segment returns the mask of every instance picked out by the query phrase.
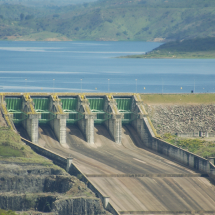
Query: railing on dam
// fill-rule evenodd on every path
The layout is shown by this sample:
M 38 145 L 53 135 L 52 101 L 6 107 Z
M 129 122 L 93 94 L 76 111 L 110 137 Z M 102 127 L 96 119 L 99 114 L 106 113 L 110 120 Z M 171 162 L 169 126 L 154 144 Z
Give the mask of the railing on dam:
M 39 97 L 32 97 L 34 104 L 34 108 L 36 112 L 41 114 L 41 119 L 39 119 L 39 123 L 46 123 L 52 120 L 56 117 L 53 113 L 49 111 L 50 97 L 41 97 L 37 96 Z
M 77 97 L 59 96 L 60 101 L 61 100 L 63 112 L 69 114 L 69 118 L 67 120 L 67 124 L 73 124 L 77 122 L 78 121 L 83 118 L 83 114 L 81 114 L 81 113 L 77 111 L 78 100 Z
M 12 119 L 15 124 L 17 124 L 21 122 L 22 121 L 27 118 L 27 114 L 25 114 L 22 110 L 21 112 L 22 108 L 22 97 L 7 97 L 5 98 L 6 106 L 8 113 L 12 114 L 13 115 Z
M 105 101 L 104 97 L 87 97 L 88 101 L 89 101 L 90 105 L 91 112 L 96 113 L 97 117 L 98 118 L 94 120 L 95 125 L 96 124 L 100 124 L 104 122 L 110 118 L 110 115 L 104 111 L 104 107 Z
M 117 107 L 120 113 L 124 114 L 124 118 L 122 119 L 122 123 L 124 124 L 129 123 L 133 120 L 132 115 L 133 114 L 135 114 L 131 111 L 132 99 L 131 97 L 124 98 L 120 97 L 114 97 L 114 99 L 115 99 L 117 103 Z

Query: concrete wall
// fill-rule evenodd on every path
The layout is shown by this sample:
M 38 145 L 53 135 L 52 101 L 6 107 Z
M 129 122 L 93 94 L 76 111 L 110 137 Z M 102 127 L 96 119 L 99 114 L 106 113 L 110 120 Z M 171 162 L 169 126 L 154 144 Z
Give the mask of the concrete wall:
M 165 155 L 173 159 L 190 167 L 205 173 L 210 173 L 210 168 L 208 160 L 201 157 L 197 155 L 191 153 L 183 149 L 179 148 L 164 141 L 157 138 L 152 138 L 150 142 L 145 142 L 144 145 L 153 150 L 163 155 Z
M 210 177 L 214 179 L 215 181 L 215 166 L 213 162 L 212 164 L 209 160 L 210 170 L 210 174 L 209 172 Z
M 68 163 L 69 163 L 67 158 L 61 156 L 49 150 L 31 142 L 23 138 L 21 138 L 21 140 L 31 147 L 34 151 L 41 155 L 46 157 L 52 160 L 53 162 L 61 167 L 66 170 L 67 168 L 68 170 Z M 69 159 L 70 161 L 70 158 Z M 71 165 L 71 162 L 70 163 Z
M 110 134 L 113 138 L 117 144 L 119 144 L 121 143 L 122 133 L 122 116 L 118 111 L 116 103 L 113 98 L 110 98 L 106 97 L 105 100 L 104 111 L 109 114 L 109 119 L 105 121 L 105 125 L 108 130 Z
M 34 114 L 29 114 L 27 119 L 23 120 L 22 123 L 23 126 L 26 130 L 30 138 L 33 143 L 38 143 L 38 127 L 39 123 L 38 118 L 39 120 L 40 115 Z
M 155 137 L 155 135 L 152 130 L 150 126 L 150 124 L 147 117 L 147 114 L 144 108 L 143 103 L 142 101 L 138 101 L 138 98 L 135 96 L 133 96 L 132 99 L 132 109 L 131 109 L 134 114 L 132 114 L 132 118 L 133 120 L 131 123 L 131 124 L 135 129 L 139 135 L 141 139 L 145 144 L 145 142 L 149 142 L 151 141 L 151 137 Z
M 49 122 L 50 125 L 56 136 L 58 140 L 61 144 L 66 144 L 66 119 L 68 118 L 68 114 L 64 114 L 62 108 L 61 103 L 57 96 L 53 97 L 52 95 L 51 97 L 49 107 L 49 111 L 57 115 L 56 116 L 56 117 Z
M 85 114 L 85 117 L 82 121 L 83 125 L 84 124 L 85 128 L 85 132 L 87 133 L 85 133 L 86 141 L 91 144 L 94 144 L 94 120 L 96 119 L 96 115 L 90 114 Z M 85 123 L 83 123 L 83 121 L 84 119 Z
M 86 136 L 86 120 L 84 119 L 82 119 L 77 122 L 78 126 L 85 138 L 86 139 L 87 139 Z
M 122 134 L 122 124 L 121 115 L 113 115 L 110 117 L 112 118 L 105 121 L 105 125 L 108 130 L 110 134 L 113 138 L 114 140 L 117 144 L 121 144 Z
M 61 144 L 65 144 L 66 142 L 66 123 L 67 115 L 65 115 L 57 114 L 55 119 L 54 117 L 54 119 L 50 121 L 50 125 L 54 132 L 58 140 Z
M 23 96 L 22 99 L 22 110 L 27 116 L 27 118 L 23 114 L 23 118 L 26 118 L 26 119 L 23 120 L 22 123 L 23 126 L 27 132 L 29 136 L 31 141 L 34 143 L 38 143 L 38 135 L 39 135 L 38 131 L 39 119 L 41 118 L 41 114 L 37 114 L 34 109 L 33 102 L 30 98 L 29 96 Z
M 85 117 L 78 121 L 78 126 L 81 131 L 85 137 L 87 142 L 91 144 L 94 144 L 94 121 L 96 118 L 97 117 L 95 113 L 92 113 L 90 109 L 88 100 L 86 98 L 82 98 L 80 95 L 78 98 L 78 111 L 84 115 L 84 116 Z

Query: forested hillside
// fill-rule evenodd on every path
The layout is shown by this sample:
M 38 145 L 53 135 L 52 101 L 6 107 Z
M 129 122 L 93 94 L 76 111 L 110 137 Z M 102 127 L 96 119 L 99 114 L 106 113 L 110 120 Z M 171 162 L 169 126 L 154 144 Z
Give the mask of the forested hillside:
M 0 4 L 0 39 L 27 40 L 47 40 L 51 39 L 62 40 L 130 40 L 158 41 L 179 40 L 200 37 L 215 36 L 215 0 L 149 0 L 100 0 L 90 3 L 86 3 L 75 5 L 58 6 L 48 5 L 44 7 L 29 7 L 22 5 Z

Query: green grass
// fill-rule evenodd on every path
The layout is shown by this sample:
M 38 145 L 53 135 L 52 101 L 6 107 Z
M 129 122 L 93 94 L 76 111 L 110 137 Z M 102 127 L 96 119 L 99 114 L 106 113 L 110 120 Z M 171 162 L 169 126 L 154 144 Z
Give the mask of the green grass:
M 23 153 L 20 151 L 16 149 L 11 148 L 11 146 L 7 146 L 4 145 L 0 146 L 0 156 L 5 157 L 22 157 L 24 153 Z
M 16 213 L 12 211 L 11 210 L 7 211 L 0 209 L 0 215 L 16 215 Z
M 215 142 L 212 142 L 206 141 L 203 139 L 196 139 L 184 138 L 180 138 L 176 136 L 167 133 L 163 135 L 162 139 L 163 139 L 168 142 L 179 147 L 187 150 L 202 157 L 206 158 L 211 157 L 215 157 Z
M 179 104 L 183 105 L 190 104 L 210 104 L 215 103 L 215 94 L 211 93 L 212 94 L 193 94 L 189 93 L 191 94 L 140 94 L 141 97 L 144 103 L 149 104 Z
M 52 161 L 48 160 L 34 152 L 31 148 L 21 141 L 19 134 L 16 133 L 10 129 L 6 127 L 0 127 L 0 160 L 3 160 L 13 162 L 31 163 L 35 163 L 44 165 L 45 166 L 49 166 L 55 168 L 60 168 L 54 165 L 53 165 Z
M 9 144 L 11 145 L 15 144 L 16 145 L 17 143 L 21 143 L 21 141 L 20 136 L 7 127 L 1 127 L 0 130 L 0 144 L 3 145 L 8 146 Z

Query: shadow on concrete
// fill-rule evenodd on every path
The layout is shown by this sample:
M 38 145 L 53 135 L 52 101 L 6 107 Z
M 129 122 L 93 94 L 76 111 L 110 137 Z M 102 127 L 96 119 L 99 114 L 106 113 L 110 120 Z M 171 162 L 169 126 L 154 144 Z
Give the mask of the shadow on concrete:
M 132 126 L 133 125 L 131 125 L 127 124 L 129 125 L 124 125 L 123 127 L 125 131 L 124 133 L 127 135 L 129 135 L 133 142 L 135 146 L 139 148 L 143 148 L 146 149 L 143 145 L 143 144 L 137 132 Z
M 114 140 L 109 133 L 109 132 L 105 126 L 103 125 L 94 125 L 96 134 L 100 136 L 102 136 L 114 142 Z
M 67 125 L 67 133 L 69 129 L 69 135 L 73 136 L 75 139 L 74 141 L 82 141 L 86 142 L 86 140 L 80 129 L 79 129 L 77 125 Z
M 58 141 L 58 140 L 54 132 L 50 126 L 51 125 L 46 124 L 42 124 L 42 126 L 40 123 L 39 128 L 39 138 L 42 138 L 41 134 L 42 135 L 46 136 L 56 141 Z
M 30 141 L 31 141 L 29 136 L 27 132 L 21 124 L 18 124 L 14 126 L 16 127 L 18 134 L 19 132 L 20 136 Z

